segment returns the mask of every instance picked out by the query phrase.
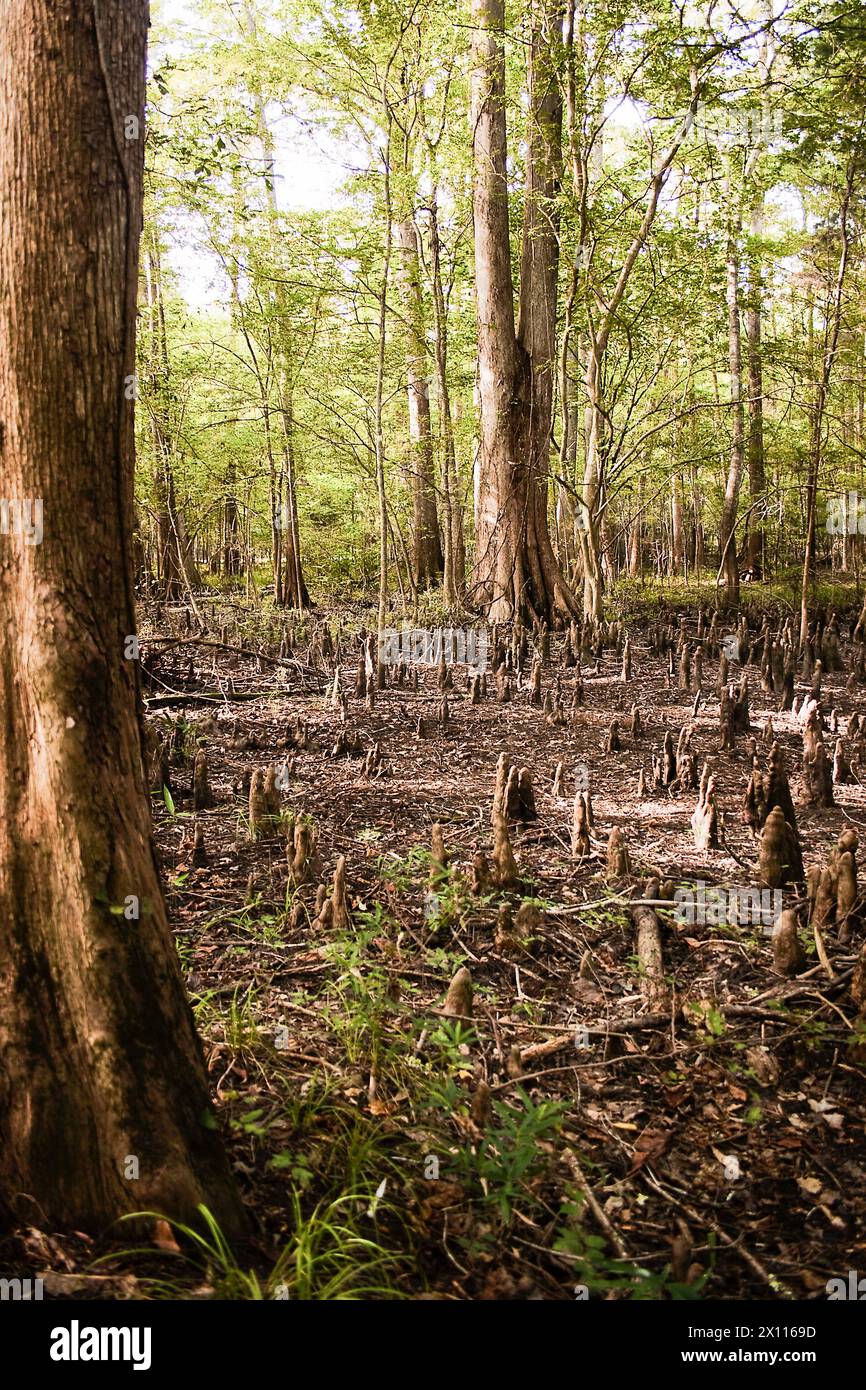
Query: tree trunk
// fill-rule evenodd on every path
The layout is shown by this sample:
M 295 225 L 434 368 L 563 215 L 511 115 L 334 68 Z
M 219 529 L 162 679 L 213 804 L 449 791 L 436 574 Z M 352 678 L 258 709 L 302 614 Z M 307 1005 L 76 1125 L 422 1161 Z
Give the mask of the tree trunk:
M 553 8 L 539 7 L 535 15 L 530 58 L 529 135 L 521 281 L 519 341 L 515 331 L 508 212 L 504 53 L 501 37 L 504 21 L 504 0 L 475 0 L 472 79 L 474 167 L 473 196 L 481 429 L 474 585 L 491 621 L 504 621 L 523 613 L 544 620 L 567 620 L 580 612 L 556 561 L 549 535 L 547 510 L 558 260 L 555 203 L 559 174 L 562 108 L 553 58 L 556 26 Z
M 585 448 L 586 432 L 581 429 L 582 414 L 579 385 L 584 375 L 582 364 L 586 359 L 587 345 L 586 334 L 578 329 L 575 319 L 576 305 L 585 298 L 586 290 L 582 280 L 587 264 L 586 249 L 590 171 L 578 92 L 582 96 L 586 85 L 585 62 L 585 31 L 582 9 L 579 13 L 574 0 L 566 0 L 563 36 L 568 149 L 577 214 L 576 248 L 564 318 L 560 357 L 561 446 L 559 459 L 561 480 L 557 495 L 557 525 L 561 560 L 568 576 L 582 583 L 582 561 L 579 530 L 582 517 L 575 494 L 579 436 Z M 596 139 L 600 149 L 604 132 L 598 131 Z
M 384 250 L 379 299 L 378 343 L 374 425 L 375 468 L 379 521 L 379 575 L 377 617 L 377 648 L 376 679 L 379 689 L 384 688 L 386 676 L 383 663 L 383 637 L 386 621 L 388 578 L 388 524 L 385 469 L 384 405 L 383 399 L 387 338 L 387 301 L 393 243 L 391 185 L 392 118 L 390 108 L 386 106 L 387 128 L 387 140 L 383 155 L 384 221 Z
M 0 45 L 0 435 L 4 486 L 14 495 L 42 499 L 45 521 L 43 544 L 7 537 L 0 575 L 0 624 L 5 635 L 0 670 L 6 734 L 0 756 L 0 1039 L 0 1204 L 4 1221 L 99 1231 L 125 1213 L 149 1208 L 192 1221 L 205 1202 L 229 1234 L 242 1226 L 242 1214 L 210 1108 L 206 1075 L 167 920 L 152 840 L 137 713 L 138 666 L 124 651 L 132 632 L 133 406 L 126 389 L 135 369 L 134 341 L 142 179 L 147 4 L 142 0 L 102 0 L 98 8 L 71 0 L 7 0 Z M 140 122 L 139 139 L 123 138 L 127 112 Z
M 410 486 L 413 510 L 413 550 L 415 583 L 419 589 L 431 587 L 442 574 L 443 560 L 436 501 L 429 390 L 426 362 L 427 353 L 424 329 L 417 232 L 413 217 L 409 215 L 397 223 L 397 238 L 400 249 L 401 286 L 406 335 L 410 453 Z
M 304 610 L 310 608 L 310 600 L 301 565 L 294 443 L 294 405 L 293 384 L 286 364 L 282 360 L 280 369 L 279 392 L 280 410 L 284 439 L 283 462 L 283 481 L 285 485 L 285 499 L 280 508 L 280 552 L 283 562 L 280 590 L 280 602 L 291 609 Z
M 683 513 L 682 492 L 682 480 L 679 474 L 673 473 L 671 480 L 672 487 L 671 504 L 671 572 L 673 577 L 681 576 L 684 568 Z
M 692 468 L 692 505 L 694 528 L 693 569 L 699 582 L 700 581 L 704 565 L 704 533 L 702 509 L 702 495 L 699 485 L 697 468 L 693 463 Z
M 605 360 L 612 330 L 637 260 L 645 246 L 656 217 L 660 196 L 672 164 L 692 124 L 703 90 L 697 70 L 690 69 L 691 99 L 686 118 L 678 129 L 651 178 L 647 203 L 641 223 L 626 253 L 610 296 L 604 300 L 604 310 L 593 328 L 592 321 L 598 306 L 593 297 L 589 301 L 590 343 L 585 374 L 586 424 L 586 443 L 581 508 L 580 540 L 584 567 L 584 592 L 583 605 L 586 616 L 597 618 L 602 615 L 603 583 L 598 512 L 603 500 L 605 483 L 604 416 L 603 384 Z
M 460 481 L 457 470 L 450 393 L 447 376 L 447 309 L 442 281 L 437 189 L 434 182 L 429 209 L 430 248 L 430 273 L 432 285 L 435 330 L 437 386 L 442 444 L 442 468 L 444 511 L 444 570 L 443 589 L 446 608 L 453 611 L 458 605 L 465 587 L 466 556 L 463 520 L 463 503 L 460 491 Z
M 848 212 L 853 191 L 854 165 L 853 159 L 846 170 L 846 181 L 840 212 L 841 247 L 833 295 L 826 307 L 821 368 L 810 413 L 810 433 L 806 507 L 806 541 L 802 573 L 801 602 L 800 645 L 804 645 L 808 637 L 808 599 L 814 571 L 817 513 L 817 492 L 822 450 L 823 427 L 833 365 L 836 356 L 841 325 L 843 291 L 849 255 L 850 239 L 848 224 Z
M 749 424 L 747 449 L 750 501 L 751 506 L 758 503 L 750 518 L 746 544 L 747 566 L 758 579 L 764 575 L 764 530 L 762 510 L 766 491 L 763 426 L 763 383 L 761 337 L 761 259 L 758 250 L 753 247 L 749 262 L 749 287 L 746 319 L 749 391 L 748 414 Z M 753 211 L 751 231 L 754 237 L 759 237 L 762 227 L 762 207 L 759 203 Z
M 599 510 L 604 472 L 603 453 L 604 416 L 600 385 L 603 357 L 597 340 L 588 353 L 584 385 L 586 400 L 586 446 L 581 501 L 581 527 L 579 532 L 584 570 L 584 614 L 588 617 L 601 618 L 603 610 L 603 585 L 599 523 Z
M 639 577 L 641 570 L 641 518 L 639 510 L 632 521 L 629 529 L 628 544 L 628 573 L 631 578 Z
M 241 553 L 239 535 L 239 519 L 236 489 L 237 484 L 236 467 L 234 460 L 230 460 L 226 472 L 226 493 L 224 502 L 222 571 L 225 575 L 235 577 L 241 573 Z
M 560 478 L 556 491 L 556 529 L 560 561 L 567 575 L 572 579 L 577 569 L 577 534 L 578 514 L 574 490 L 581 414 L 578 389 L 579 373 L 579 350 L 578 337 L 570 321 L 572 304 L 567 306 L 560 363 L 561 439 L 559 459 Z
M 184 589 L 201 588 L 202 582 L 192 554 L 183 513 L 177 506 L 173 461 L 175 427 L 173 417 L 173 399 L 170 364 L 168 353 L 159 250 L 154 234 L 147 253 L 146 288 L 149 323 L 149 408 L 154 455 L 159 555 L 159 570 L 163 595 L 171 601 L 182 597 Z
M 738 228 L 734 227 L 728 235 L 726 259 L 726 298 L 728 314 L 728 334 L 731 422 L 731 452 L 720 529 L 720 567 L 724 580 L 724 602 L 732 606 L 739 602 L 739 578 L 735 533 L 744 457 L 744 427 L 741 380 L 742 373 L 739 298 L 739 272 L 737 234 Z
M 304 580 L 300 550 L 294 447 L 294 384 L 292 376 L 293 343 L 286 286 L 287 277 L 283 269 L 277 222 L 278 212 L 273 141 L 260 88 L 254 79 L 252 84 L 257 130 L 264 157 L 263 176 L 268 201 L 271 248 L 276 268 L 274 288 L 267 292 L 273 305 L 275 325 L 277 395 L 284 440 L 282 478 L 275 483 L 276 509 L 272 523 L 273 565 L 276 575 L 274 603 L 302 610 L 310 607 L 309 594 Z M 257 24 L 252 4 L 246 3 L 244 8 L 247 31 L 253 48 L 258 44 Z M 285 505 L 283 501 L 283 484 L 285 484 Z

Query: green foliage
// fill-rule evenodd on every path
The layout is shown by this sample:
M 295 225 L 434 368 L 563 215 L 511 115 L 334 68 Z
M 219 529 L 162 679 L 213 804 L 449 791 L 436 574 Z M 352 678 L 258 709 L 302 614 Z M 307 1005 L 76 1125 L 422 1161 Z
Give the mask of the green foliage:
M 139 1282 L 148 1297 L 174 1299 L 184 1293 L 190 1273 L 195 1273 L 214 1300 L 262 1301 L 272 1299 L 338 1301 L 400 1297 L 391 1280 L 397 1261 L 373 1236 L 361 1234 L 349 1210 L 359 1199 L 348 1195 L 304 1213 L 297 1193 L 290 1196 L 294 1232 L 267 1274 L 243 1267 L 210 1210 L 200 1205 L 201 1227 L 195 1227 L 152 1212 L 134 1212 L 124 1219 L 166 1221 L 181 1244 L 181 1252 L 176 1258 L 182 1269 L 178 1280 L 144 1278 Z M 136 1247 L 119 1253 L 122 1258 L 151 1255 L 152 1251 Z
M 567 1107 L 558 1102 L 534 1100 L 519 1086 L 512 1101 L 492 1099 L 492 1118 L 478 1138 L 445 1150 L 449 1169 L 457 1175 L 471 1196 L 491 1208 L 504 1226 L 510 1225 L 515 1209 L 530 1210 L 541 1200 L 533 1190 L 533 1182 L 543 1174 L 549 1162 L 552 1141 L 558 1138 Z M 456 1081 L 450 1077 L 440 1084 L 431 1086 L 427 1104 L 452 1114 L 463 1107 L 462 1093 Z
M 469 86 L 471 30 L 456 0 L 437 0 L 409 14 L 399 3 L 359 7 L 316 0 L 253 0 L 250 25 L 238 26 L 229 6 L 196 0 L 196 27 L 174 27 L 157 11 L 152 50 L 146 215 L 147 303 L 139 339 L 138 508 L 143 535 L 153 539 L 169 481 L 187 528 L 216 555 L 227 501 L 237 502 L 246 531 L 244 560 L 259 587 L 269 583 L 274 501 L 284 497 L 287 459 L 295 469 L 301 549 L 310 586 L 332 595 L 370 598 L 378 580 L 375 415 L 380 297 L 389 246 L 382 417 L 392 550 L 406 592 L 411 505 L 404 301 L 393 228 L 411 215 L 421 236 L 420 288 L 440 500 L 446 422 L 434 368 L 433 192 L 434 188 L 454 446 L 468 531 L 476 418 Z M 706 7 L 680 12 L 660 0 L 636 10 L 630 3 L 584 7 L 575 44 L 573 120 L 565 118 L 565 163 L 553 212 L 560 228 L 559 329 L 583 342 L 629 265 L 600 379 L 607 518 L 622 562 L 624 538 L 634 522 L 642 527 L 643 575 L 623 588 L 626 605 L 664 581 L 664 599 L 681 606 L 716 600 L 716 549 L 732 442 L 725 262 L 733 240 L 738 266 L 741 318 L 756 287 L 761 311 L 764 439 L 768 495 L 754 513 L 766 530 L 765 560 L 780 584 L 743 589 L 747 607 L 797 604 L 785 570 L 802 560 L 802 475 L 839 253 L 841 193 L 849 166 L 859 178 L 866 162 L 862 109 L 862 37 L 850 8 L 837 0 L 776 12 L 769 23 Z M 864 304 L 859 206 L 851 207 L 851 252 L 819 480 L 818 558 L 839 562 L 843 547 L 822 526 L 828 496 L 864 488 L 862 414 Z M 530 9 L 509 5 L 505 35 L 512 266 L 518 283 L 526 169 L 525 98 Z M 646 214 L 648 172 L 687 119 L 693 81 L 701 94 L 639 254 L 630 255 Z M 687 554 L 675 566 L 672 554 L 671 494 L 682 497 Z M 555 461 L 569 488 L 580 489 L 585 461 L 582 434 L 573 456 Z M 569 394 L 582 405 L 584 363 L 575 360 Z M 228 590 L 244 578 L 203 572 L 206 583 Z M 697 523 L 707 544 L 703 572 L 694 566 Z M 557 443 L 565 425 L 561 383 L 557 382 Z M 569 53 L 556 51 L 564 86 Z M 276 200 L 266 175 L 274 154 Z
M 585 1199 L 577 1192 L 561 1207 L 559 1231 L 554 1248 L 573 1262 L 577 1296 L 602 1297 L 610 1296 L 636 1301 L 664 1299 L 674 1301 L 693 1301 L 699 1299 L 713 1275 L 714 1237 L 711 1232 L 708 1239 L 711 1258 L 708 1267 L 688 1285 L 672 1278 L 670 1263 L 657 1273 L 635 1262 L 612 1257 L 608 1252 L 606 1239 L 585 1228 Z

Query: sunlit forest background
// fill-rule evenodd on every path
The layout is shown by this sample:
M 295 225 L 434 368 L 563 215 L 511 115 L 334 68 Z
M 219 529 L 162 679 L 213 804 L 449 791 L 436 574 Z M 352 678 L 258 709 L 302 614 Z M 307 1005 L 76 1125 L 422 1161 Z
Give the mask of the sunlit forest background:
M 295 4 L 272 0 L 157 0 L 152 34 L 140 362 L 138 517 L 149 573 L 160 584 L 178 568 L 171 541 L 205 584 L 292 593 L 372 595 L 379 569 L 377 466 L 384 472 L 392 592 L 409 598 L 431 578 L 413 562 L 413 484 L 419 452 L 429 451 L 439 536 L 433 579 L 448 549 L 452 603 L 471 594 L 478 400 L 472 220 L 471 27 L 461 4 Z M 561 171 L 553 209 L 560 235 L 551 448 L 551 529 L 565 573 L 579 579 L 589 406 L 600 408 L 598 495 L 592 502 L 603 580 L 715 582 L 736 436 L 741 450 L 733 502 L 740 572 L 782 580 L 800 571 L 809 516 L 809 454 L 818 451 L 817 551 L 822 564 L 857 573 L 866 523 L 849 493 L 863 488 L 864 322 L 862 215 L 864 36 L 856 7 L 752 3 L 714 32 L 705 7 L 569 3 L 559 60 L 565 87 Z M 532 14 L 516 5 L 505 28 L 511 252 L 517 275 L 526 186 L 526 60 Z M 598 357 L 597 401 L 587 400 L 587 369 L 603 318 L 646 216 L 652 168 L 685 122 L 686 130 Z M 690 116 L 689 72 L 702 23 L 701 98 Z M 423 436 L 410 420 L 409 397 L 417 379 L 429 404 Z M 828 343 L 839 322 L 826 399 L 819 401 Z M 826 527 L 828 499 L 845 517 Z

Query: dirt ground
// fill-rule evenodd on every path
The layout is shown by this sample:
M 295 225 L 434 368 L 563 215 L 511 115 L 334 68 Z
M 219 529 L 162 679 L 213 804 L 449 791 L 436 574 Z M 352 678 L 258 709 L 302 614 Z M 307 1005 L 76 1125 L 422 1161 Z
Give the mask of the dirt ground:
M 806 972 L 787 980 L 774 972 L 769 934 L 761 926 L 688 923 L 659 908 L 667 1001 L 662 1013 L 648 1006 L 628 900 L 653 870 L 682 884 L 757 886 L 757 843 L 741 814 L 750 760 L 745 736 L 720 753 L 717 660 L 706 656 L 701 695 L 669 687 L 667 657 L 652 652 L 646 624 L 629 624 L 633 679 L 623 683 L 617 647 L 582 661 L 585 706 L 571 711 L 576 669 L 562 666 L 563 636 L 554 637 L 541 692 L 560 693 L 566 722 L 557 725 L 529 700 L 528 671 L 504 704 L 490 674 L 486 698 L 470 705 L 464 667 L 454 667 L 447 726 L 441 727 L 437 670 L 419 669 L 419 688 L 377 690 L 373 710 L 352 694 L 359 653 L 350 613 L 330 615 L 328 627 L 341 635 L 345 721 L 327 697 L 332 664 L 318 652 L 325 619 L 297 631 L 291 652 L 278 658 L 278 619 L 258 629 L 229 609 L 210 613 L 206 638 L 186 633 L 177 614 L 149 615 L 143 646 L 149 726 L 176 737 L 168 795 L 154 787 L 153 805 L 171 919 L 238 1179 L 259 1226 L 248 1255 L 264 1281 L 303 1218 L 344 1201 L 347 1229 L 385 1253 L 373 1276 L 347 1261 L 341 1296 L 477 1299 L 607 1297 L 826 1298 L 826 1281 L 866 1262 L 863 1047 L 857 1048 L 849 981 L 863 931 L 848 946 L 826 937 L 831 979 L 805 932 Z M 468 884 L 475 850 L 491 850 L 491 807 L 499 753 L 531 773 L 538 819 L 510 827 L 522 891 L 473 895 Z M 714 768 L 724 849 L 699 853 L 691 834 L 695 790 L 637 790 L 664 735 L 690 722 L 696 754 Z M 321 859 L 311 883 L 289 886 L 284 824 L 250 838 L 245 771 L 281 767 L 281 811 L 313 820 Z M 102 1269 L 109 1297 L 153 1293 L 174 1241 L 163 1229 L 164 1249 L 142 1265 L 117 1256 L 117 1244 L 40 1249 L 59 1277 L 54 1292 L 100 1293 L 84 1279 L 94 1254 L 115 1254 Z M 833 808 L 796 810 L 805 864 L 824 861 L 842 829 L 866 825 L 864 786 L 836 786 Z M 749 665 L 751 722 L 763 768 L 768 712 L 798 801 L 802 728 Z M 314 923 L 317 883 L 330 883 L 338 857 L 344 855 L 352 930 L 335 932 Z M 592 852 L 575 861 L 570 842 L 575 777 L 587 767 L 594 817 Z M 837 710 L 843 735 L 849 715 L 863 710 L 863 687 L 846 690 L 847 670 L 824 677 L 824 711 Z M 450 978 L 467 965 L 474 992 L 471 1021 L 442 1014 Z M 606 843 L 612 826 L 622 827 L 632 863 L 628 883 L 606 877 Z M 194 812 L 190 785 L 195 747 L 205 749 L 214 806 Z M 342 730 L 381 750 L 380 767 L 364 773 L 362 755 L 331 755 Z M 495 935 L 501 906 L 533 902 L 528 931 Z M 431 889 L 431 827 L 440 824 L 451 867 Z M 172 1276 L 176 1295 L 207 1296 L 213 1276 Z M 621 751 L 602 752 L 611 717 L 620 718 Z M 338 1296 L 315 1283 L 288 1296 Z M 307 747 L 295 748 L 298 718 L 308 722 Z M 637 738 L 628 731 L 634 704 L 645 727 Z M 193 824 L 203 826 L 203 850 L 193 856 Z M 563 763 L 563 795 L 552 794 L 557 763 Z

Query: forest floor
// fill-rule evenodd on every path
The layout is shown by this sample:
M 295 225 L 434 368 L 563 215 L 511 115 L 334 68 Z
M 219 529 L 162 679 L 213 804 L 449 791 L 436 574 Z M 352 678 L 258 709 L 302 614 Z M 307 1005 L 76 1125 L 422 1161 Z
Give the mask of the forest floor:
M 54 1278 L 49 1295 L 524 1299 L 623 1298 L 825 1298 L 827 1281 L 866 1264 L 866 1087 L 847 983 L 859 944 L 826 943 L 834 978 L 818 962 L 810 935 L 806 973 L 789 980 L 774 973 L 769 933 L 760 925 L 686 923 L 659 909 L 669 1003 L 662 1014 L 647 1006 L 628 899 L 652 870 L 683 884 L 757 885 L 757 844 L 740 813 L 751 761 L 742 735 L 734 752 L 720 752 L 717 662 L 706 657 L 701 700 L 668 684 L 668 659 L 652 652 L 646 623 L 630 622 L 633 680 L 623 682 L 616 648 L 583 662 L 585 706 L 570 713 L 575 670 L 561 667 L 562 637 L 554 637 L 542 691 L 559 686 L 568 722 L 554 726 L 522 688 L 502 704 L 491 676 L 486 699 L 469 704 L 465 667 L 454 667 L 448 726 L 440 727 L 436 669 L 419 669 L 419 689 L 378 690 L 373 710 L 353 696 L 359 619 L 346 609 L 327 618 L 342 634 L 346 724 L 327 698 L 330 665 L 319 657 L 316 621 L 296 633 L 292 653 L 277 658 L 282 620 L 216 602 L 204 639 L 188 633 L 178 610 L 142 622 L 150 723 L 175 738 L 170 795 L 156 789 L 153 804 L 172 925 L 205 1052 L 215 1106 L 258 1235 L 240 1255 L 190 1245 L 162 1224 L 152 1254 L 125 1254 L 116 1238 L 96 1246 L 23 1234 Z M 467 879 L 475 850 L 491 848 L 490 812 L 500 752 L 532 774 L 538 820 L 510 829 L 523 884 L 520 893 L 472 895 Z M 691 722 L 700 763 L 706 755 L 715 771 L 724 849 L 697 852 L 690 828 L 695 790 L 638 792 L 638 778 L 664 737 Z M 290 888 L 283 826 L 251 838 L 243 773 L 290 761 L 281 806 L 315 823 L 321 867 L 310 884 Z M 796 810 L 805 863 L 822 862 L 845 826 L 866 827 L 866 787 L 837 786 L 834 808 Z M 732 666 L 732 676 L 749 675 L 753 735 L 770 715 L 798 799 L 801 727 L 760 684 L 758 668 Z M 314 926 L 316 883 L 330 883 L 338 856 L 345 856 L 351 929 Z M 588 766 L 594 816 L 592 852 L 575 861 L 569 848 L 576 769 Z M 824 707 L 845 718 L 864 709 L 863 690 L 846 691 L 847 670 L 824 678 Z M 445 991 L 459 966 L 472 972 L 472 1019 L 444 1015 Z M 633 865 L 630 884 L 607 881 L 606 837 L 621 826 Z M 194 749 L 205 748 L 214 806 L 194 813 L 190 794 Z M 365 774 L 362 756 L 331 755 L 342 728 L 381 751 L 381 767 Z M 495 934 L 502 901 L 534 903 L 528 933 Z M 431 891 L 431 826 L 441 825 L 451 868 Z M 602 752 L 611 717 L 620 718 L 621 752 Z M 203 863 L 193 863 L 193 821 L 203 826 Z M 298 718 L 309 723 L 308 747 L 295 748 Z M 637 738 L 627 730 L 636 703 L 645 728 Z M 563 796 L 552 794 L 557 762 L 564 768 Z

